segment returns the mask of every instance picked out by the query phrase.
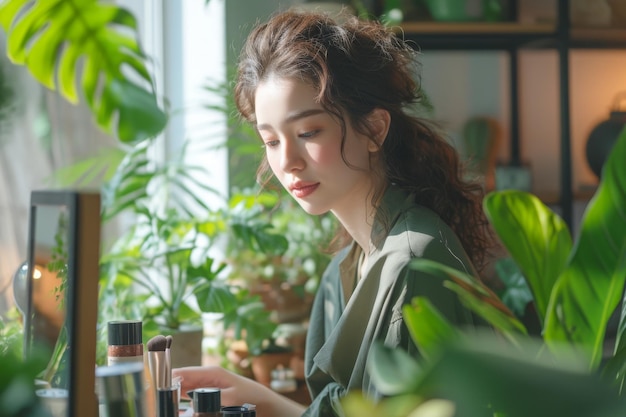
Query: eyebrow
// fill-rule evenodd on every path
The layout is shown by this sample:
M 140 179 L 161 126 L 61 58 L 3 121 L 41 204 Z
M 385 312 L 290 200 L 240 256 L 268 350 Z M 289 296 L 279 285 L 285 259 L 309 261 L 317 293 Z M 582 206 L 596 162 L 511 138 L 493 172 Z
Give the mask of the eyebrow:
M 326 111 L 322 109 L 309 109 L 306 110 L 295 112 L 288 115 L 284 122 L 286 123 L 290 123 L 304 118 L 323 113 Z M 271 126 L 267 124 L 257 124 L 256 127 L 257 130 L 272 130 Z

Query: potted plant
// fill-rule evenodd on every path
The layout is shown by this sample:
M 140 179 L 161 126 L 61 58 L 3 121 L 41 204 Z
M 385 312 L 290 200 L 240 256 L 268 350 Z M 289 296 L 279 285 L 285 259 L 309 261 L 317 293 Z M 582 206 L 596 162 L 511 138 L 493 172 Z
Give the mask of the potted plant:
M 198 364 L 202 339 L 202 313 L 215 312 L 224 314 L 225 326 L 234 329 L 236 338 L 245 338 L 253 345 L 257 345 L 273 331 L 258 310 L 263 305 L 244 288 L 228 282 L 225 269 L 227 265 L 213 254 L 223 237 L 233 226 L 222 210 L 213 210 L 203 201 L 195 198 L 195 191 L 200 189 L 216 193 L 193 176 L 202 168 L 185 162 L 185 147 L 178 156 L 160 164 L 149 160 L 148 153 L 150 142 L 140 142 L 129 152 L 112 179 L 103 187 L 103 222 L 127 213 L 132 214 L 133 222 L 124 235 L 117 239 L 101 257 L 101 330 L 107 320 L 125 318 L 142 318 L 145 341 L 157 334 L 173 334 L 177 349 L 188 359 L 179 361 L 173 365 Z M 250 225 L 246 231 L 265 241 L 275 238 L 269 233 L 267 224 L 258 222 Z M 181 331 L 190 328 L 194 339 L 190 343 L 175 340 L 183 336 Z M 190 346 L 196 347 L 195 357 L 184 351 Z
M 303 376 L 303 355 L 306 326 L 313 298 L 322 274 L 331 257 L 324 250 L 334 230 L 334 221 L 328 216 L 310 216 L 300 209 L 289 197 L 278 192 L 262 191 L 257 188 L 248 188 L 241 190 L 234 190 L 226 208 L 220 212 L 229 225 L 225 253 L 225 261 L 228 265 L 227 279 L 234 286 L 244 288 L 250 295 L 258 298 L 271 324 L 272 332 L 267 332 L 264 339 L 257 337 L 253 344 L 234 341 L 227 334 L 224 341 L 227 354 L 235 368 L 249 371 L 255 379 L 269 385 L 271 371 L 279 365 L 296 370 L 296 376 Z
M 232 226 L 230 239 L 225 253 L 227 262 L 230 266 L 229 281 L 248 288 L 251 292 L 259 294 L 265 303 L 267 309 L 273 312 L 275 321 L 279 323 L 298 322 L 307 319 L 311 302 L 324 270 L 330 260 L 330 255 L 325 250 L 329 243 L 335 228 L 334 218 L 327 216 L 310 216 L 298 207 L 292 199 L 280 193 L 251 189 L 233 193 L 228 208 Z M 259 222 L 272 226 L 272 239 L 262 239 L 250 233 L 251 226 Z
M 532 292 L 542 329 L 540 337 L 528 336 L 526 329 L 495 295 L 469 276 L 431 261 L 419 260 L 412 266 L 440 277 L 444 285 L 457 293 L 469 308 L 486 320 L 506 338 L 495 338 L 484 334 L 472 335 L 454 328 L 424 299 L 419 297 L 404 309 L 405 319 L 424 360 L 419 363 L 400 350 L 391 350 L 377 344 L 370 360 L 372 376 L 382 393 L 393 397 L 395 401 L 384 404 L 395 410 L 386 415 L 406 415 L 417 407 L 427 406 L 424 399 L 441 399 L 450 416 L 450 408 L 459 410 L 459 415 L 495 415 L 501 412 L 508 416 L 535 415 L 610 416 L 622 414 L 625 402 L 622 392 L 625 375 L 624 357 L 626 340 L 624 333 L 626 316 L 622 313 L 617 340 L 614 346 L 606 346 L 605 331 L 610 318 L 623 296 L 626 276 L 626 167 L 622 162 L 626 157 L 626 129 L 609 155 L 598 190 L 586 209 L 578 235 L 573 242 L 564 221 L 530 193 L 509 190 L 489 193 L 484 203 L 490 222 L 522 272 Z M 360 396 L 347 400 L 348 415 L 375 415 L 356 413 L 369 403 Z

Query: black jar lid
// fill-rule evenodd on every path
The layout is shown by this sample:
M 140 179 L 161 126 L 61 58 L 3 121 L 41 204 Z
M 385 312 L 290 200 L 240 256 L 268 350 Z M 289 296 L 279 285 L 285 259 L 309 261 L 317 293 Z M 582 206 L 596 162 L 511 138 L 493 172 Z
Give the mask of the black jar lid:
M 142 343 L 142 321 L 138 320 L 123 320 L 119 321 L 110 321 L 107 323 L 108 339 L 108 345 L 136 345 Z
M 221 410 L 223 416 L 234 417 L 256 417 L 256 407 L 250 404 L 245 404 L 242 406 L 231 406 L 223 407 Z
M 219 388 L 198 388 L 192 391 L 193 395 L 191 396 L 193 401 L 193 410 L 198 413 L 205 412 L 215 412 L 220 411 L 221 407 L 221 393 Z

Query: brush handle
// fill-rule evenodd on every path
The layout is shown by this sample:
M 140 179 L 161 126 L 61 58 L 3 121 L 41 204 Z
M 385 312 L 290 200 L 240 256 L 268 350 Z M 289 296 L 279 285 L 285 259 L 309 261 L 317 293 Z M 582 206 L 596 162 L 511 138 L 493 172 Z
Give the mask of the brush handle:
M 170 388 L 171 384 L 171 370 L 169 374 L 169 383 L 168 380 L 168 366 L 166 362 L 166 355 L 165 351 L 148 351 L 148 361 L 153 385 L 155 390 Z
M 166 375 L 166 387 L 172 387 L 172 373 L 171 356 L 171 352 L 170 348 L 166 348 L 165 353 Z
M 157 410 L 156 417 L 178 417 L 179 413 L 178 404 L 178 398 L 177 389 L 174 388 L 158 389 L 157 392 Z

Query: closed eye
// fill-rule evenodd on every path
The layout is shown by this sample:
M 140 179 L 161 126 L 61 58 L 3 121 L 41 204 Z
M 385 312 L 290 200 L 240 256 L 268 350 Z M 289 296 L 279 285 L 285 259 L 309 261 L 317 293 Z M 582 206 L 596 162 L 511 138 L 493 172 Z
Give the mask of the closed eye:
M 280 144 L 279 140 L 269 140 L 271 141 L 264 142 L 263 146 L 268 148 L 272 148 L 278 146 L 279 142 Z
M 318 129 L 316 130 L 309 131 L 302 133 L 298 134 L 298 137 L 306 139 L 311 138 L 318 134 L 321 131 Z

